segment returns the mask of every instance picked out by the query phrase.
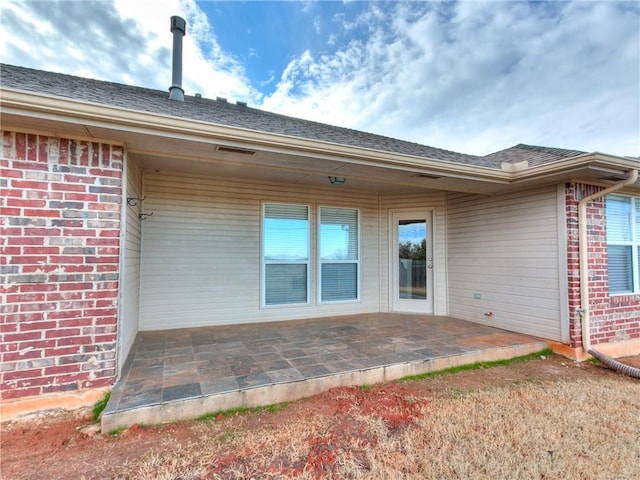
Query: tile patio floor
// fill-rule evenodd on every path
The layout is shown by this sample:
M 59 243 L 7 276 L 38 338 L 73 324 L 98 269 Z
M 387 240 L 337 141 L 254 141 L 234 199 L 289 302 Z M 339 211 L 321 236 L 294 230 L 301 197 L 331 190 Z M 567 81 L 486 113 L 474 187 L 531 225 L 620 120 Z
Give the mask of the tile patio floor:
M 355 372 L 363 372 L 400 364 L 415 364 L 420 371 L 430 371 L 429 362 L 439 359 L 461 357 L 457 364 L 486 359 L 504 358 L 547 348 L 545 342 L 531 337 L 446 317 L 381 313 L 294 321 L 182 329 L 163 331 L 139 332 L 119 379 L 114 387 L 103 418 L 103 426 L 118 424 L 117 415 L 126 412 L 120 422 L 131 423 L 137 409 L 168 407 L 168 413 L 151 417 L 156 420 L 171 418 L 172 403 L 252 390 L 287 383 L 299 386 L 305 381 L 324 378 Z M 265 403 L 273 403 L 273 397 L 265 397 Z M 500 353 L 515 348 L 514 353 Z

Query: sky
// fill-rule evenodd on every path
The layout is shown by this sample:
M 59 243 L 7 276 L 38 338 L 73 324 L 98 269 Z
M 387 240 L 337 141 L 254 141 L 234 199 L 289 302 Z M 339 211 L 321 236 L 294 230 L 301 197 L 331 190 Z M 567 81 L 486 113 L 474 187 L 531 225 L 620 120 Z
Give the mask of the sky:
M 171 39 L 169 16 L 178 15 L 187 20 L 187 33 L 184 39 L 183 84 L 186 94 L 241 101 L 260 109 L 384 135 L 459 152 L 483 155 L 521 143 L 608 153 L 623 156 L 640 156 L 640 1 L 489 1 L 429 2 L 283 1 L 279 2 L 167 0 L 62 1 L 0 0 L 0 62 L 167 91 L 171 81 Z

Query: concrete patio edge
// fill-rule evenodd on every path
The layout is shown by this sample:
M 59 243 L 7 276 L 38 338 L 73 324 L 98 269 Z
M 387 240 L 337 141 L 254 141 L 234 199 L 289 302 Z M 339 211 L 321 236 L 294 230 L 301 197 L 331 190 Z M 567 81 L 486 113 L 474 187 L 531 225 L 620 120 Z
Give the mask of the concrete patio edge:
M 459 354 L 401 363 L 386 365 L 287 382 L 177 400 L 125 410 L 104 413 L 101 420 L 101 430 L 105 433 L 137 424 L 159 424 L 194 419 L 209 413 L 241 407 L 256 407 L 296 400 L 316 395 L 335 387 L 377 384 L 399 379 L 409 376 L 444 370 L 450 368 L 478 362 L 505 360 L 542 351 L 548 348 L 547 341 L 532 339 L 531 342 L 519 345 L 486 349 Z

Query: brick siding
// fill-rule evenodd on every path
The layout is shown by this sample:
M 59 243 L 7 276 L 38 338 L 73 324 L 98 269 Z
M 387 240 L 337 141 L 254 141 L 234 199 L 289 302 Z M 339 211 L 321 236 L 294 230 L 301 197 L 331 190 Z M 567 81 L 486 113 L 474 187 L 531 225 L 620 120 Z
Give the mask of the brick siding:
M 0 399 L 7 400 L 48 393 L 112 385 L 116 374 L 116 348 L 123 146 L 4 131 L 2 137 L 1 174 L 0 178 L 2 218 L 0 273 L 2 277 L 0 299 L 2 307 Z
M 640 338 L 640 295 L 622 295 L 610 296 L 608 283 L 605 197 L 592 201 L 587 205 L 588 237 L 589 253 L 588 257 L 589 283 L 590 296 L 589 300 L 591 343 L 594 345 L 625 340 L 633 338 Z M 582 340 L 580 316 L 576 313 L 580 306 L 579 252 L 578 225 L 578 204 L 582 198 L 602 190 L 602 187 L 578 184 L 567 184 L 565 188 L 566 196 L 566 215 L 568 240 L 568 264 L 570 331 L 570 347 L 580 347 Z

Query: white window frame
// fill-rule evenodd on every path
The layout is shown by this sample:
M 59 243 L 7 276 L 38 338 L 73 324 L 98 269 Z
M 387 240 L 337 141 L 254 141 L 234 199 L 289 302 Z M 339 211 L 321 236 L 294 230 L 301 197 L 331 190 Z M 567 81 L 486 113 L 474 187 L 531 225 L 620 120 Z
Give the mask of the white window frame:
M 317 300 L 318 304 L 355 303 L 360 302 L 361 282 L 361 241 L 362 237 L 361 230 L 361 210 L 357 208 L 345 206 L 325 205 L 318 205 L 317 214 L 317 266 L 318 264 L 316 279 L 317 277 Z M 357 221 L 358 235 L 357 240 L 358 244 L 357 251 L 357 260 L 322 260 L 322 248 L 321 225 L 322 217 L 321 212 L 323 208 L 330 208 L 350 210 L 356 211 L 357 215 Z M 322 267 L 324 263 L 329 264 L 343 263 L 348 264 L 356 263 L 356 298 L 339 300 L 322 300 Z
M 632 255 L 631 254 L 632 268 L 632 291 L 611 293 L 610 291 L 610 296 L 627 295 L 640 294 L 640 269 L 639 265 L 640 236 L 637 232 L 636 219 L 636 208 L 638 208 L 637 204 L 640 204 L 640 197 L 636 196 L 616 194 L 605 197 L 605 213 L 606 211 L 606 198 L 611 197 L 623 197 L 631 199 L 631 216 L 630 221 L 631 237 L 631 241 L 609 241 L 607 230 L 607 246 L 626 246 L 631 247 Z
M 311 207 L 309 204 L 297 203 L 291 203 L 267 201 L 263 201 L 261 208 L 261 224 L 260 241 L 261 249 L 260 253 L 261 269 L 260 275 L 261 281 L 261 308 L 275 308 L 298 307 L 311 304 L 311 288 L 310 284 L 311 274 L 312 245 L 311 226 L 312 222 L 311 215 Z M 267 205 L 276 205 L 302 207 L 307 208 L 307 236 L 308 240 L 307 249 L 308 254 L 306 261 L 291 261 L 287 262 L 278 260 L 268 262 L 265 258 L 265 231 L 266 209 Z M 301 265 L 306 264 L 306 302 L 266 304 L 266 265 L 270 264 L 297 264 Z

